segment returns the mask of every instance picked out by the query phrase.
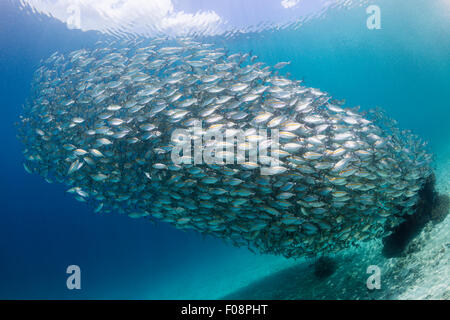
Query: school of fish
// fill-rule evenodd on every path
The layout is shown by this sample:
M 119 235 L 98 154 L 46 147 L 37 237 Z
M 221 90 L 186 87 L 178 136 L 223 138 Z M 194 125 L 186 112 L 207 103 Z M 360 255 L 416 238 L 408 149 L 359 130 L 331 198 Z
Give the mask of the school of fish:
M 120 212 L 134 218 L 145 217 L 170 223 L 181 229 L 193 229 L 260 252 L 296 257 L 333 253 L 363 241 L 381 237 L 402 221 L 405 215 L 412 214 L 419 198 L 418 193 L 431 171 L 432 158 L 425 143 L 412 133 L 398 129 L 395 122 L 378 109 L 365 112 L 344 107 L 344 101 L 333 100 L 328 94 L 280 74 L 288 62 L 281 62 L 272 67 L 257 61 L 257 57 L 248 53 L 230 53 L 225 49 L 185 38 L 174 40 L 157 39 L 145 40 L 132 40 L 98 43 L 94 48 L 78 50 L 67 55 L 55 53 L 35 72 L 30 97 L 25 104 L 19 125 L 19 138 L 23 141 L 26 172 L 40 174 L 49 182 L 55 181 L 66 184 L 76 199 L 91 204 L 96 212 Z M 183 157 L 183 163 L 175 164 L 170 156 L 177 143 L 171 134 L 177 129 L 185 129 L 193 140 L 203 138 L 192 128 L 194 123 L 202 123 L 202 133 L 220 133 L 228 137 L 238 131 L 243 132 L 246 141 L 233 143 L 231 148 L 244 149 L 248 158 L 255 143 L 268 147 L 268 155 L 255 162 L 250 161 L 222 164 L 194 163 L 192 155 Z M 210 141 L 214 146 L 214 156 L 225 157 L 230 143 Z M 270 136 L 259 135 L 260 129 L 279 129 L 279 144 L 272 143 Z M 261 175 L 260 166 L 271 160 L 270 174 Z

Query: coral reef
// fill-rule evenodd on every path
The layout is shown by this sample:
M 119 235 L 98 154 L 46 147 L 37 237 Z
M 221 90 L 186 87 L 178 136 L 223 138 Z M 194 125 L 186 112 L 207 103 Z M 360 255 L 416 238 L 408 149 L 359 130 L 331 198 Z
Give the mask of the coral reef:
M 450 204 L 450 199 L 448 195 L 441 195 L 435 190 L 436 180 L 434 173 L 428 177 L 426 182 L 418 194 L 420 198 L 415 208 L 414 214 L 404 217 L 405 221 L 393 229 L 391 234 L 383 239 L 384 246 L 383 249 L 383 255 L 388 258 L 401 256 L 408 253 L 409 250 L 413 250 L 412 248 L 406 249 L 410 243 L 421 231 L 428 222 L 438 223 L 443 221 L 448 213 Z
M 330 257 L 324 256 L 323 256 L 316 260 L 316 261 L 314 265 L 314 274 L 317 278 L 321 279 L 326 278 L 330 276 L 336 271 L 337 267 L 336 261 Z

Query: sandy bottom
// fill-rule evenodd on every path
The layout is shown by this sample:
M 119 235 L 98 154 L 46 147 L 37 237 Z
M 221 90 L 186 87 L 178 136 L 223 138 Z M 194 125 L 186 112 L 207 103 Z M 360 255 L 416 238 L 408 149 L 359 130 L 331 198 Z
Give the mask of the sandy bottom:
M 337 269 L 334 274 L 324 279 L 318 279 L 315 275 L 312 263 L 300 263 L 276 272 L 230 294 L 222 297 L 228 299 L 450 299 L 450 240 L 448 231 L 450 230 L 450 220 L 448 216 L 445 221 L 436 226 L 427 225 L 418 237 L 414 239 L 409 246 L 408 254 L 402 257 L 386 259 L 381 255 L 382 243 L 378 242 L 368 243 L 362 247 L 344 252 L 335 257 L 337 264 Z M 367 274 L 367 268 L 374 265 L 380 268 L 380 289 L 369 290 L 366 283 L 371 273 Z
M 168 274 L 162 278 L 160 282 L 153 284 L 151 292 L 147 298 L 152 299 L 219 299 L 233 292 L 249 285 L 272 274 L 298 264 L 298 261 L 286 259 L 278 256 L 257 255 L 245 249 L 238 249 L 232 248 L 224 254 L 202 265 L 194 264 L 179 267 L 179 272 Z

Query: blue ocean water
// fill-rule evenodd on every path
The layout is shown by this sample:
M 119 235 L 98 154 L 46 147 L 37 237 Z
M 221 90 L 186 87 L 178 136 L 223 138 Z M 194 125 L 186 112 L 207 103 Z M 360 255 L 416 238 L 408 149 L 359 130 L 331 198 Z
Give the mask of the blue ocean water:
M 0 299 L 81 299 L 151 299 L 218 298 L 294 262 L 277 257 L 256 255 L 245 249 L 237 249 L 210 237 L 205 238 L 193 232 L 180 231 L 165 223 L 154 225 L 148 221 L 131 219 L 117 214 L 94 214 L 92 209 L 69 196 L 63 185 L 47 184 L 40 176 L 27 174 L 23 169 L 22 146 L 16 137 L 17 131 L 14 125 L 22 111 L 21 107 L 28 95 L 32 76 L 40 61 L 56 51 L 65 53 L 92 45 L 104 35 L 92 31 L 70 30 L 60 21 L 41 14 L 31 14 L 13 1 L 0 1 L 0 103 L 2 111 L 0 130 L 2 153 L 0 168 Z M 404 128 L 410 129 L 428 141 L 439 161 L 448 144 L 450 111 L 450 1 L 375 1 L 382 9 L 382 29 L 369 31 L 366 26 L 366 6 L 355 6 L 348 9 L 331 9 L 321 17 L 311 19 L 298 28 L 280 28 L 244 33 L 232 37 L 212 36 L 207 39 L 236 52 L 251 52 L 268 65 L 283 61 L 292 61 L 286 70 L 296 79 L 304 79 L 306 85 L 325 90 L 338 99 L 346 99 L 347 105 L 360 105 L 364 109 L 381 106 Z M 67 290 L 66 285 L 66 267 L 73 264 L 79 265 L 82 271 L 82 290 Z M 229 15 L 239 12 L 239 5 L 231 0 L 232 5 L 220 8 Z M 185 5 L 184 10 L 201 8 L 208 5 L 200 1 L 190 7 Z

